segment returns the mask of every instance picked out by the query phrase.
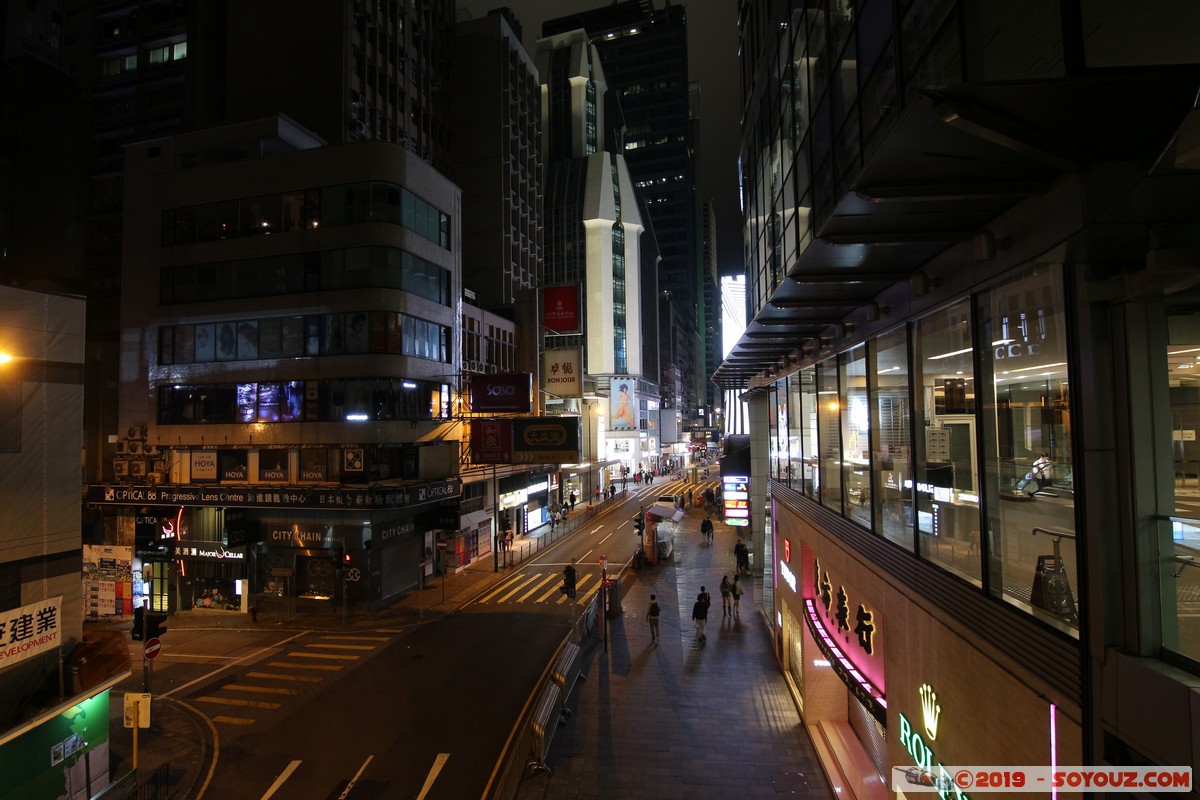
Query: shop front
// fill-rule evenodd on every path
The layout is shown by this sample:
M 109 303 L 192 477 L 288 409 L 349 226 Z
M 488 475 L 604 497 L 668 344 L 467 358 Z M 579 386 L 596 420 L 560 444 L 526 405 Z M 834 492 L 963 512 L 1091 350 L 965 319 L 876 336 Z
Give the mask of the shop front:
M 173 553 L 178 573 L 178 610 L 201 608 L 216 610 L 245 612 L 249 604 L 249 572 L 246 546 L 225 548 L 220 543 L 179 541 L 174 544 Z
M 839 796 L 858 798 L 916 797 L 921 786 L 904 782 L 939 776 L 942 766 L 1074 764 L 1083 757 L 1079 707 L 1021 665 L 1020 653 L 1001 658 L 980 634 L 927 607 L 895 580 L 868 567 L 841 544 L 837 537 L 777 499 L 774 505 L 774 602 L 777 653 L 829 781 Z M 951 788 L 944 797 L 966 798 L 972 793 Z

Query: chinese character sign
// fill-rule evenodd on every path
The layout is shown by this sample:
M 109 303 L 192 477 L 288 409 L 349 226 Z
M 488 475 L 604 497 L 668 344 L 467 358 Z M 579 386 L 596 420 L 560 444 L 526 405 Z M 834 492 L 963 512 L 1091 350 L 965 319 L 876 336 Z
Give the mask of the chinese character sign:
M 566 398 L 578 398 L 583 396 L 583 361 L 581 349 L 577 347 L 549 349 L 543 353 L 542 385 L 545 391 L 554 396 Z
M 19 662 L 52 651 L 61 645 L 61 609 L 62 595 L 0 613 L 0 670 Z

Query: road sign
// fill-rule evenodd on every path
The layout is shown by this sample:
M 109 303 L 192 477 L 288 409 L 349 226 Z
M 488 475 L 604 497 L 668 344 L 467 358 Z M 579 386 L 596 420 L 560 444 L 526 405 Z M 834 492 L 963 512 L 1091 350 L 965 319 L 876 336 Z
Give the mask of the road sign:
M 440 551 L 444 551 L 448 549 L 448 541 L 444 539 L 438 541 L 437 546 Z
M 124 728 L 149 728 L 151 720 L 151 695 L 147 693 L 128 692 L 124 696 Z
M 145 642 L 144 649 L 144 654 L 145 658 L 152 660 L 159 654 L 161 646 L 161 641 L 157 638 L 151 638 Z

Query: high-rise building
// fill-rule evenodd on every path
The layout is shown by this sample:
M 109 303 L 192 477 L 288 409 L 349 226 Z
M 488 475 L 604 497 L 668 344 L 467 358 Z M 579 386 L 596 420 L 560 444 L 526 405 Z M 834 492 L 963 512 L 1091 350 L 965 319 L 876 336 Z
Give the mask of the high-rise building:
M 594 473 L 610 461 L 632 469 L 656 463 L 659 444 L 655 431 L 658 414 L 658 375 L 647 372 L 642 343 L 655 340 L 655 277 L 645 259 L 655 257 L 651 234 L 646 233 L 640 203 L 620 146 L 622 123 L 617 99 L 609 90 L 598 50 L 585 31 L 579 30 L 539 39 L 536 57 L 543 88 L 542 123 L 546 172 L 544 285 L 580 287 L 583 326 L 580 333 L 555 333 L 546 335 L 546 348 L 580 348 L 590 385 L 584 392 L 585 441 L 593 442 L 597 451 L 586 455 Z M 589 497 L 597 485 L 581 487 Z
M 702 285 L 695 173 L 696 132 L 688 73 L 687 21 L 684 6 L 668 3 L 657 9 L 651 0 L 623 0 L 544 22 L 543 36 L 584 28 L 599 54 L 610 90 L 618 97 L 625 123 L 623 151 L 634 185 L 645 204 L 648 219 L 652 222 L 661 257 L 657 271 L 659 291 L 670 291 L 676 319 L 663 319 L 660 353 L 661 369 L 679 372 L 680 395 L 663 401 L 690 415 L 706 402 L 708 375 L 701 336 L 708 325 Z M 664 386 L 675 382 L 664 376 Z
M 451 0 L 421 2 L 341 0 L 293 2 L 283 14 L 277 5 L 259 0 L 235 2 L 114 0 L 98 3 L 67 3 L 63 58 L 89 102 L 89 180 L 85 267 L 89 308 L 88 354 L 87 471 L 95 479 L 104 476 L 112 455 L 107 438 L 116 433 L 116 374 L 121 274 L 125 147 L 136 142 L 211 126 L 285 114 L 329 144 L 369 140 L 399 144 L 444 172 L 449 162 L 448 75 L 454 12 Z M 237 145 L 221 158 L 239 158 Z
M 937 779 L 937 766 L 989 763 L 1176 767 L 1195 764 L 1199 738 L 1194 699 L 1199 671 L 1200 508 L 1195 487 L 1200 295 L 1200 162 L 1197 158 L 1200 12 L 1186 2 L 1154 6 L 1056 2 L 1018 8 L 980 2 L 815 4 L 777 0 L 740 0 L 739 9 L 744 107 L 742 153 L 749 320 L 715 378 L 749 403 L 751 441 L 750 526 L 781 666 L 789 672 L 830 781 L 841 796 L 881 797 L 898 781 L 891 768 L 906 766 L 917 781 Z
M 209 595 L 244 611 L 261 592 L 320 603 L 337 598 L 374 607 L 414 586 L 436 530 L 454 531 L 459 444 L 452 418 L 459 361 L 459 189 L 408 149 L 381 141 L 329 145 L 283 116 L 145 141 L 127 149 L 120 408 L 121 434 L 113 467 L 116 483 L 89 486 L 89 504 L 105 509 L 106 528 L 142 543 L 135 568 L 146 580 L 136 587 L 154 612 L 185 610 Z M 352 565 L 370 577 L 349 583 L 337 577 Z
M 539 286 L 542 246 L 541 90 L 535 65 L 521 44 L 519 24 L 507 13 L 493 12 L 484 17 L 457 23 L 453 72 L 454 95 L 453 178 L 462 190 L 464 207 L 463 254 L 464 285 L 475 292 L 480 304 L 492 310 L 512 310 L 520 298 Z

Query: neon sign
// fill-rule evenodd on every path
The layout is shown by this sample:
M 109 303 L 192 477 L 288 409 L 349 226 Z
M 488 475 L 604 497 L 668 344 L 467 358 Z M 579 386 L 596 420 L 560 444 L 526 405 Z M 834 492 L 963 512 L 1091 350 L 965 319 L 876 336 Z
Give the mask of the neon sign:
M 958 788 L 921 733 L 914 729 L 912 722 L 901 711 L 898 715 L 899 723 L 899 742 L 903 750 L 908 753 L 917 767 L 939 779 L 937 795 L 942 799 L 969 800 L 969 797 Z M 936 740 L 939 730 L 941 708 L 937 701 L 937 694 L 929 684 L 924 684 L 918 689 L 924 733 L 930 742 Z

